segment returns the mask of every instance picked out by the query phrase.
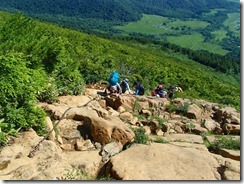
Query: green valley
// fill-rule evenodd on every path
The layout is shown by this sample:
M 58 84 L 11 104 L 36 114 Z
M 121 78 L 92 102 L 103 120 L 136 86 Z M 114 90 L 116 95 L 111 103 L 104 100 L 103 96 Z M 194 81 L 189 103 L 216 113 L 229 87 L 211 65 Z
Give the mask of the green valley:
M 191 49 L 196 50 L 203 50 L 222 55 L 226 55 L 231 51 L 224 47 L 220 43 L 225 41 L 225 39 L 229 39 L 233 37 L 237 42 L 240 38 L 240 33 L 238 32 L 240 29 L 240 22 L 237 21 L 241 19 L 239 15 L 235 13 L 236 14 L 228 14 L 229 18 L 225 21 L 221 27 L 217 27 L 212 30 L 206 35 L 201 34 L 202 30 L 206 29 L 206 33 L 209 25 L 209 27 L 213 26 L 208 22 L 195 19 L 191 19 L 181 20 L 177 18 L 172 18 L 164 17 L 156 15 L 150 15 L 144 14 L 141 20 L 136 22 L 131 22 L 123 26 L 116 26 L 115 28 L 119 30 L 128 35 L 135 35 L 142 34 L 146 37 L 152 37 L 155 39 L 169 42 L 178 45 L 182 47 Z M 233 45 L 234 49 L 238 49 L 239 44 Z M 208 16 L 212 16 L 215 13 L 209 13 Z M 233 36 L 230 36 L 230 33 L 233 33 Z M 207 16 L 205 13 L 204 16 Z M 225 28 L 222 26 L 226 26 Z

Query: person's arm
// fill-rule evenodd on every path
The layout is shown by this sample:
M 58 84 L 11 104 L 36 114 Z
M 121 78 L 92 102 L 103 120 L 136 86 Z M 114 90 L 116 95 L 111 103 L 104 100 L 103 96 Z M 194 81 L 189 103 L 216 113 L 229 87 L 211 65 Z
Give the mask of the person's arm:
M 164 90 L 159 90 L 158 93 L 159 94 L 161 95 L 164 94 Z
M 136 88 L 135 94 L 138 95 L 139 92 L 139 88 Z
M 128 82 L 126 82 L 126 88 L 129 92 L 130 93 L 131 92 Z
M 121 94 L 122 93 L 122 89 L 119 83 L 117 83 L 117 87 L 119 88 L 119 93 Z

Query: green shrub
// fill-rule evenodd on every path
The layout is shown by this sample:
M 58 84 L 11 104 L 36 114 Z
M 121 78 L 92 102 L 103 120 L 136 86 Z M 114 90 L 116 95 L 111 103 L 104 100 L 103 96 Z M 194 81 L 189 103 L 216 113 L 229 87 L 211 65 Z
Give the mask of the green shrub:
M 53 83 L 55 82 L 51 82 L 49 83 L 40 91 L 38 91 L 37 95 L 37 99 L 42 102 L 51 103 L 57 102 L 56 101 L 58 97 L 58 91 L 56 85 Z
M 138 118 L 138 120 L 145 120 L 145 116 L 141 114 L 138 114 L 134 112 L 132 112 L 132 114 L 133 116 Z
M 44 119 L 45 113 L 41 108 L 35 106 L 36 98 L 36 94 L 37 90 L 41 90 L 43 85 L 45 82 L 45 75 L 43 76 L 43 72 L 40 70 L 33 70 L 27 67 L 28 62 L 25 57 L 21 54 L 17 54 L 9 53 L 4 56 L 0 56 L 0 70 L 1 74 L 0 79 L 0 119 L 4 119 L 2 123 L 0 123 L 5 125 L 1 129 L 2 132 L 1 137 L 17 133 L 20 129 L 26 130 L 32 128 L 39 133 L 44 133 L 45 131 Z M 4 144 L 4 138 L 0 138 L 2 139 Z
M 191 123 L 187 123 L 186 126 L 186 128 L 188 128 L 190 132 L 190 134 L 193 128 L 194 130 L 195 126 L 194 124 L 190 122 Z
M 185 102 L 184 105 L 179 107 L 172 103 L 169 104 L 166 108 L 167 111 L 170 112 L 176 112 L 178 114 L 186 115 L 188 111 L 189 105 L 189 103 Z
M 81 94 L 85 85 L 84 79 L 83 79 L 78 70 L 78 66 L 73 61 L 69 59 L 65 59 L 65 60 L 58 64 L 52 74 L 52 76 L 55 80 L 55 83 L 57 87 L 58 93 L 60 95 L 77 95 Z
M 132 129 L 135 134 L 134 143 L 142 144 L 146 144 L 148 143 L 149 139 L 148 135 L 145 134 L 146 132 L 144 128 L 140 127 L 141 128 L 132 128 Z
M 153 116 L 149 118 L 151 119 L 149 120 L 154 120 L 158 121 L 159 125 L 158 123 L 158 128 L 159 130 L 162 129 L 163 124 L 167 121 L 166 120 L 161 118 L 157 116 Z
M 216 140 L 212 143 L 211 142 L 210 147 L 214 149 L 218 148 L 222 148 L 234 150 L 240 150 L 240 140 L 236 140 L 232 138 L 234 137 L 228 136 L 216 136 Z

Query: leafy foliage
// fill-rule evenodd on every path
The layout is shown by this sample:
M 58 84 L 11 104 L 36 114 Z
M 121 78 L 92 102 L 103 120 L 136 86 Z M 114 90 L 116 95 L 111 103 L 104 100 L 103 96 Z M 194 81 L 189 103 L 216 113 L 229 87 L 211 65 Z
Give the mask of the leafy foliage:
M 193 129 L 195 128 L 195 125 L 194 124 L 190 122 L 191 123 L 187 123 L 186 126 L 186 128 L 189 129 L 190 134 L 192 130 Z
M 234 139 L 230 136 L 226 137 L 227 136 L 216 136 L 216 140 L 211 144 L 210 143 L 210 147 L 214 149 L 218 148 L 222 148 L 234 150 L 240 150 L 240 140 L 236 140 Z
M 172 19 L 188 20 L 196 19 L 200 21 L 205 21 L 210 24 L 206 27 L 195 30 L 204 37 L 204 42 L 213 43 L 215 42 L 213 32 L 218 30 L 227 28 L 223 23 L 228 18 L 228 14 L 233 13 L 238 13 L 240 8 L 238 2 L 226 0 L 218 0 L 214 1 L 204 0 L 163 0 L 159 1 L 151 0 L 125 0 L 121 1 L 115 0 L 90 0 L 89 2 L 86 0 L 72 0 L 67 3 L 67 1 L 61 0 L 24 0 L 20 1 L 12 0 L 0 0 L 0 9 L 11 12 L 22 12 L 29 16 L 37 18 L 40 20 L 51 22 L 60 25 L 60 26 L 85 31 L 90 34 L 92 32 L 103 36 L 105 32 L 107 36 L 122 34 L 125 33 L 113 27 L 119 25 L 123 25 L 129 22 L 135 22 L 141 19 L 144 14 L 149 14 L 163 16 Z M 228 31 L 227 37 L 219 41 L 218 45 L 230 52 L 228 55 L 240 58 L 240 50 L 238 47 L 240 44 L 240 38 L 236 37 L 233 31 Z M 159 37 L 165 39 L 166 36 L 193 35 L 192 29 L 186 26 L 177 27 L 172 27 L 172 31 L 166 34 L 160 34 Z M 155 37 L 155 33 L 153 32 L 148 35 L 143 35 L 149 38 Z M 130 35 L 138 34 L 138 31 L 133 31 Z
M 46 30 L 46 35 L 42 35 L 44 30 L 41 26 L 37 26 L 36 22 L 19 14 L 9 18 L 0 27 L 1 32 L 0 37 L 1 42 L 0 61 L 1 61 L 0 68 L 1 73 L 0 82 L 0 119 L 4 119 L 5 126 L 1 129 L 5 134 L 1 133 L 1 137 L 5 137 L 11 134 L 17 133 L 18 131 L 32 128 L 37 131 L 37 133 L 41 135 L 45 133 L 44 118 L 45 114 L 43 110 L 36 107 L 35 103 L 39 100 L 49 102 L 54 102 L 58 95 L 68 94 L 72 94 L 76 95 L 81 93 L 84 86 L 84 81 L 79 72 L 78 66 L 73 60 L 69 58 L 67 46 L 68 43 L 57 37 L 51 37 Z M 1 138 L 5 143 L 5 138 Z
M 132 128 L 132 129 L 135 134 L 134 143 L 143 144 L 148 144 L 149 139 L 148 135 L 144 134 L 146 133 L 145 129 L 141 127 L 142 128 Z
M 182 105 L 184 106 L 176 106 L 175 104 L 171 103 L 166 107 L 166 110 L 170 112 L 176 112 L 178 114 L 186 115 L 188 111 L 189 105 L 190 104 L 186 102 Z
M 163 125 L 166 121 L 166 120 L 157 116 L 153 116 L 148 119 L 153 120 L 159 121 L 158 122 L 158 128 L 159 130 L 162 129 Z
M 27 68 L 27 64 L 26 60 L 23 55 L 19 54 L 12 54 L 12 53 L 4 56 L 0 56 L 0 70 L 2 75 L 0 77 L 0 86 L 1 84 L 0 93 L 0 118 L 3 119 L 4 126 L 2 128 L 2 132 L 6 132 L 6 135 L 11 133 L 13 134 L 18 132 L 16 130 L 24 129 L 25 130 L 32 127 L 39 133 L 44 133 L 45 127 L 43 123 L 45 114 L 43 110 L 35 106 L 34 103 L 36 101 L 35 94 L 36 91 L 39 90 L 44 83 L 44 77 L 42 77 L 42 72 L 38 70 L 34 70 Z

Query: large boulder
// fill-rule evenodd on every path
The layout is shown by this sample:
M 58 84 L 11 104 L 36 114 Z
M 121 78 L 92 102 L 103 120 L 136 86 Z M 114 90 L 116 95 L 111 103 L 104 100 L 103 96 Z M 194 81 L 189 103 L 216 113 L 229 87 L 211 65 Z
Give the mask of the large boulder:
M 128 149 L 115 156 L 111 158 L 108 165 L 106 169 L 109 174 L 113 177 L 120 180 L 220 180 L 221 178 L 220 174 L 218 173 L 217 168 L 220 166 L 217 160 L 213 157 L 211 153 L 203 149 L 192 148 L 181 146 L 166 144 L 154 143 L 150 145 L 134 145 Z
M 232 124 L 239 125 L 240 123 L 240 112 L 239 112 L 235 109 L 231 107 L 227 107 L 223 108 L 217 108 L 215 111 L 214 116 L 213 118 L 220 123 L 224 124 L 224 123 L 228 124 Z
M 22 133 L 16 138 L 13 139 L 13 144 L 5 147 L 1 152 L 1 157 L 0 162 L 9 160 L 8 164 L 2 171 L 1 169 L 1 174 L 0 179 L 3 180 L 55 180 L 65 174 L 67 169 L 72 167 L 67 163 L 62 155 L 62 150 L 53 141 L 49 141 L 45 140 L 39 146 L 32 158 L 28 157 L 29 152 L 43 139 L 39 136 L 32 130 L 26 132 Z
M 123 146 L 124 145 L 132 141 L 135 135 L 134 136 L 134 132 L 123 124 L 118 124 L 111 121 L 106 120 L 100 117 L 86 117 L 84 120 L 84 126 L 86 127 L 90 134 L 93 141 L 98 142 L 104 145 L 105 144 L 116 141 L 121 142 Z
M 92 151 L 76 151 L 64 152 L 63 155 L 67 163 L 76 168 L 80 169 L 85 172 L 88 176 L 95 177 L 97 177 L 100 170 L 101 162 L 102 162 L 102 158 L 99 154 L 99 150 L 94 150 Z
M 59 104 L 62 104 L 70 106 L 81 106 L 85 105 L 92 100 L 88 97 L 84 95 L 74 96 L 66 95 L 68 96 L 59 96 L 57 101 L 58 101 Z
M 114 109 L 117 110 L 120 106 L 124 107 L 125 110 L 129 112 L 132 112 L 135 107 L 136 100 L 134 96 L 129 96 L 121 95 L 117 97 L 114 102 Z
M 66 112 L 64 116 L 65 119 L 71 119 L 79 121 L 81 121 L 86 117 L 98 117 L 97 111 L 94 110 L 89 108 L 90 107 L 72 107 L 74 108 L 69 108 Z
M 201 108 L 195 104 L 192 104 L 191 106 L 190 104 L 187 112 L 187 115 L 186 116 L 191 119 L 200 119 L 202 114 L 203 113 Z
M 70 107 L 65 105 L 61 105 L 56 103 L 52 104 L 43 103 L 39 103 L 36 105 L 42 108 L 49 114 L 52 119 L 58 120 L 62 118 L 63 118 L 63 116 L 65 112 L 70 110 Z

